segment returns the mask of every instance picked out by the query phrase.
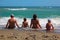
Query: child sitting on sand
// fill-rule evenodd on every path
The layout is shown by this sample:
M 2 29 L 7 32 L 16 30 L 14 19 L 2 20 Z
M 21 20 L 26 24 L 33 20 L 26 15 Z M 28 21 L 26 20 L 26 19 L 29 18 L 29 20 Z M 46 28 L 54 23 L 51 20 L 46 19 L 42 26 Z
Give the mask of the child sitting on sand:
M 51 20 L 48 20 L 48 23 L 46 25 L 46 30 L 49 31 L 54 30 L 54 28 L 52 24 L 51 25 Z
M 24 21 L 22 23 L 22 27 L 26 28 L 27 26 L 28 28 L 28 23 L 26 18 L 24 18 Z
M 35 13 L 33 16 L 33 20 L 32 18 L 31 21 L 30 27 L 36 29 L 40 29 L 41 27 L 41 26 L 38 19 L 37 20 L 37 15 Z

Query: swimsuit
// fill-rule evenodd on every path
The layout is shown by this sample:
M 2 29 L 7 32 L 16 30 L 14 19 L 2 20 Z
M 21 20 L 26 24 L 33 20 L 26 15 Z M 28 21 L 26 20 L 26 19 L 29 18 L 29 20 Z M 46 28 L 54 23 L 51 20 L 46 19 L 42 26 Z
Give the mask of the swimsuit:
M 16 27 L 14 26 L 10 27 L 12 26 L 8 26 L 8 29 L 14 29 Z

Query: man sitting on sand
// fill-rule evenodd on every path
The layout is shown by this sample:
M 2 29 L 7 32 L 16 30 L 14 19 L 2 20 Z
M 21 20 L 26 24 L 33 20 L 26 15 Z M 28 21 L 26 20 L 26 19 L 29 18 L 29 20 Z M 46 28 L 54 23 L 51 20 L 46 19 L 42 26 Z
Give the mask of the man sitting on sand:
M 39 25 L 39 20 L 37 19 L 37 15 L 35 13 L 33 16 L 33 20 L 32 18 L 31 21 L 30 27 L 36 29 L 40 29 L 41 27 L 40 23 Z
M 52 24 L 51 25 L 51 20 L 48 20 L 48 23 L 46 25 L 46 30 L 49 31 L 54 30 L 54 28 Z
M 8 21 L 6 25 L 6 28 L 10 29 L 14 29 L 16 24 L 17 28 L 18 27 L 20 26 L 18 25 L 16 20 L 14 19 L 14 15 L 13 14 L 9 17 L 11 17 Z
M 26 28 L 27 26 L 28 28 L 28 23 L 26 18 L 24 18 L 24 21 L 22 23 L 22 27 Z

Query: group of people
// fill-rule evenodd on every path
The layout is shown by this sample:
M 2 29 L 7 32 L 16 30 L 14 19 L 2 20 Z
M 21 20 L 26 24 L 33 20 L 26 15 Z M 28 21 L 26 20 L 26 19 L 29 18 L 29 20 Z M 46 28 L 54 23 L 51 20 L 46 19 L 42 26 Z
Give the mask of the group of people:
M 41 29 L 42 28 L 40 24 L 38 18 L 37 20 L 37 16 L 38 15 L 34 14 L 32 20 L 31 18 L 30 28 L 37 29 Z M 6 28 L 10 29 L 14 29 L 16 25 L 19 29 L 20 28 L 16 20 L 15 18 L 14 20 L 14 15 L 9 16 L 11 17 L 8 21 L 6 25 Z M 48 23 L 46 25 L 46 29 L 47 31 L 54 30 L 54 28 L 52 24 L 51 25 L 51 20 L 48 20 Z M 26 18 L 24 18 L 24 21 L 22 23 L 22 27 L 27 28 L 25 27 L 29 27 L 28 23 Z

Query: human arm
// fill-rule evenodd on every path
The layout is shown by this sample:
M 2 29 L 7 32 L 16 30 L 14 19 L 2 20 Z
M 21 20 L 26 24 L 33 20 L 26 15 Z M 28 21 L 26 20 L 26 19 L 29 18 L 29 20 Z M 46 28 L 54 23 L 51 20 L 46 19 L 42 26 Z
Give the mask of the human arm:
M 28 22 L 27 23 L 27 27 L 29 27 Z
M 31 19 L 30 28 L 32 28 L 32 23 L 33 23 Z
M 26 22 L 26 27 L 29 27 L 28 22 Z
M 7 23 L 5 28 L 8 28 L 8 21 Z
M 22 22 L 22 26 L 20 27 L 24 27 L 24 22 Z
M 47 25 L 46 23 L 46 27 L 47 29 Z
M 52 29 L 54 29 L 54 27 L 51 23 Z
M 8 21 L 5 28 L 8 28 L 9 23 L 9 19 Z
M 40 28 L 42 28 L 39 22 L 39 20 L 37 20 L 37 22 Z
M 16 25 L 19 29 L 20 28 L 17 22 L 16 20 Z

